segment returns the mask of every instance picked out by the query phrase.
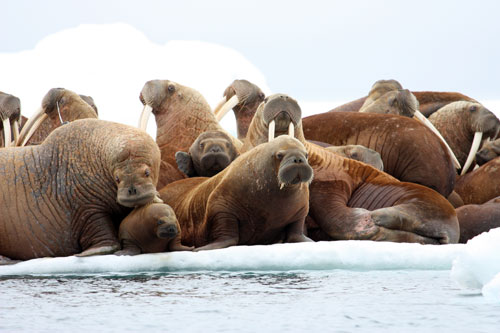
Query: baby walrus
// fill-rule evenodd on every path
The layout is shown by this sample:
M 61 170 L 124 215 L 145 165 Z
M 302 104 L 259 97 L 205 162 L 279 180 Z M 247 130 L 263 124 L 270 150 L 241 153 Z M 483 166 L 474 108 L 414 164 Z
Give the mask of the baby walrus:
M 173 210 L 169 205 L 159 202 L 154 202 L 146 205 L 137 207 L 121 222 L 119 230 L 119 239 L 123 249 L 114 253 L 117 255 L 134 255 L 142 253 L 153 253 L 173 251 L 189 251 L 194 248 L 181 245 L 181 231 L 180 226 Z

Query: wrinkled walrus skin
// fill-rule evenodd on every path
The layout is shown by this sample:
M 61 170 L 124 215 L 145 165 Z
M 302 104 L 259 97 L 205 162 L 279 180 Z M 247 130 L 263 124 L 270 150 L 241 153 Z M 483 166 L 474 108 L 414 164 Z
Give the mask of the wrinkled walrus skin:
M 156 144 L 147 133 L 126 125 L 93 119 L 76 120 L 57 129 L 40 145 L 0 149 L 0 185 L 2 192 L 0 199 L 0 255 L 15 259 L 25 260 L 34 258 L 59 256 L 105 254 L 116 251 L 119 247 L 117 236 L 117 226 L 130 211 L 130 207 L 147 203 L 155 199 L 160 159 L 160 153 Z
M 292 137 L 281 137 L 269 143 L 258 147 L 237 158 L 225 169 L 211 178 L 199 177 L 184 179 L 170 184 L 160 190 L 160 198 L 173 208 L 181 226 L 182 234 L 182 244 L 195 247 L 199 250 L 221 248 L 236 245 L 272 244 L 278 242 L 289 242 L 310 241 L 304 234 L 304 222 L 309 206 L 309 194 L 308 187 L 312 177 L 312 170 L 307 162 L 303 145 Z

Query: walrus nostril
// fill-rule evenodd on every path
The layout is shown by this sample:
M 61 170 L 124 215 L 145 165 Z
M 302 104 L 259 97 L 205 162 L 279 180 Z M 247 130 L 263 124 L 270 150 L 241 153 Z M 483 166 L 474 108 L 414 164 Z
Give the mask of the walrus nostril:
M 136 188 L 132 185 L 128 190 L 128 194 L 131 195 L 136 195 L 137 193 L 137 192 Z
M 168 233 L 173 234 L 177 233 L 177 228 L 174 226 L 170 226 L 167 230 Z
M 209 151 L 209 152 L 214 153 L 222 152 L 222 150 L 220 146 L 212 146 Z

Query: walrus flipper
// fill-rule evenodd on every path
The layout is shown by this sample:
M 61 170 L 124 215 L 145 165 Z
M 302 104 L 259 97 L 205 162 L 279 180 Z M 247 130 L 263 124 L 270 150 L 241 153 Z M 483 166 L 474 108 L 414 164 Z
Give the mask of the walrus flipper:
M 197 176 L 197 173 L 194 167 L 192 159 L 190 154 L 185 152 L 179 151 L 175 153 L 175 156 L 177 165 L 179 170 L 181 171 L 189 177 L 193 177 Z

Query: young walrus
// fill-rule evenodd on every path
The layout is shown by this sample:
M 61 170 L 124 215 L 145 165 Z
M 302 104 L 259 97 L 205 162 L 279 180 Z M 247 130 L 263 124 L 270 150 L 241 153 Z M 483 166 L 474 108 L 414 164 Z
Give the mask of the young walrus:
M 173 209 L 169 206 L 159 201 L 135 208 L 120 224 L 119 233 L 119 240 L 122 247 L 121 251 L 115 252 L 116 255 L 134 255 L 142 253 L 154 253 L 172 251 L 189 251 L 194 248 L 181 245 L 181 230 Z
M 222 248 L 237 245 L 271 244 L 281 242 L 294 242 L 311 241 L 304 234 L 304 223 L 309 207 L 309 184 L 312 180 L 313 172 L 307 161 L 307 154 L 303 145 L 297 140 L 288 136 L 283 136 L 253 149 L 235 159 L 228 167 L 218 174 L 210 178 L 199 177 L 180 180 L 168 185 L 159 191 L 161 199 L 173 208 L 178 219 L 182 230 L 182 243 L 191 246 L 196 246 L 195 251 Z

